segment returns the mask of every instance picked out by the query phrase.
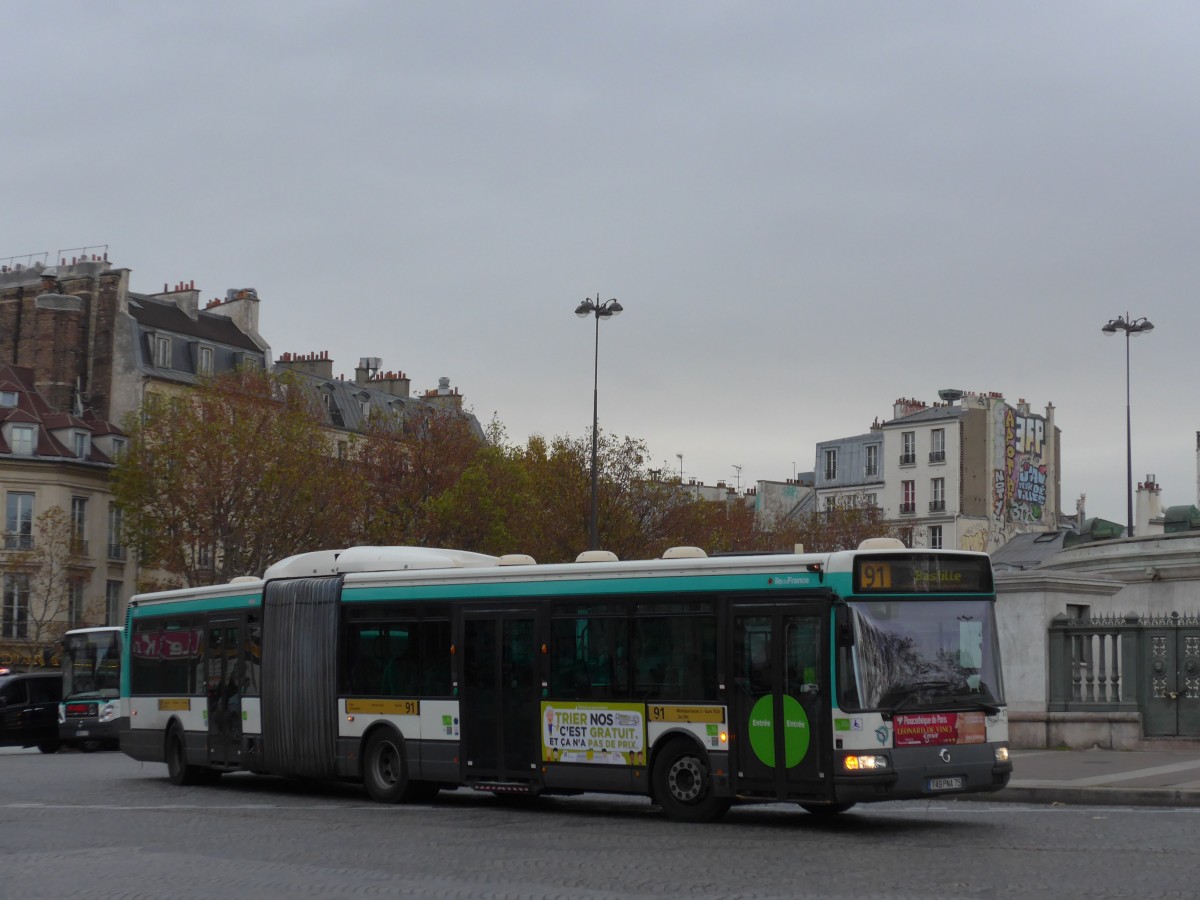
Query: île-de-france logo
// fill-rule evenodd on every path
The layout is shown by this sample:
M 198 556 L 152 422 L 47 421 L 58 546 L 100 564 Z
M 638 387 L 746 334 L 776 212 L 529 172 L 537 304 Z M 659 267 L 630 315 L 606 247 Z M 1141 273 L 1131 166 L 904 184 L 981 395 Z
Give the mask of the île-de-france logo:
M 777 576 L 773 577 L 768 577 L 767 582 L 768 586 L 779 586 L 783 587 L 792 586 L 808 586 L 810 582 L 807 576 Z

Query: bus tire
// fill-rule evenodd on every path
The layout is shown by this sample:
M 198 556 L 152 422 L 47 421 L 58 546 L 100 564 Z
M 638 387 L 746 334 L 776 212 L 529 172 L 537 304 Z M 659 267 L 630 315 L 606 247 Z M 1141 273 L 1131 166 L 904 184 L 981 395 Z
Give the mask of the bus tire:
M 183 731 L 177 725 L 169 731 L 166 739 L 165 752 L 169 781 L 178 786 L 187 786 L 214 782 L 218 773 L 214 773 L 204 767 L 188 765 Z
M 820 804 L 800 803 L 801 808 L 810 814 L 816 816 L 823 818 L 831 818 L 849 810 L 856 805 L 856 802 L 842 802 L 838 803 L 826 803 Z
M 385 728 L 373 733 L 367 742 L 363 757 L 363 784 L 369 796 L 377 802 L 388 803 L 410 802 L 422 793 L 417 785 L 409 781 L 407 763 L 402 739 L 395 731 Z
M 711 822 L 719 820 L 729 809 L 732 799 L 715 795 L 707 754 L 692 742 L 685 739 L 676 739 L 671 741 L 658 752 L 653 766 L 652 783 L 654 800 L 661 806 L 668 817 L 676 821 L 693 822 Z

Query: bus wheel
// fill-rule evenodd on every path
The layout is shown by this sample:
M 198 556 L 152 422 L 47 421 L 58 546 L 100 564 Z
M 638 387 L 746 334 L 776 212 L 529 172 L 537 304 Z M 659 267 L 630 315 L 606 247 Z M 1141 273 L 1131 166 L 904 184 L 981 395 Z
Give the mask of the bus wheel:
M 408 781 L 407 768 L 401 740 L 393 731 L 379 730 L 368 740 L 363 759 L 363 782 L 368 795 L 375 801 L 386 803 L 404 802 L 413 799 L 413 794 L 421 793 Z
M 840 803 L 815 804 L 803 803 L 799 804 L 806 812 L 819 817 L 830 818 L 847 811 L 857 804 L 854 802 L 844 802 Z
M 206 768 L 188 765 L 183 733 L 178 727 L 174 727 L 168 734 L 165 753 L 169 779 L 174 785 L 183 786 L 199 784 L 214 781 L 213 775 Z
M 654 763 L 652 781 L 655 801 L 661 806 L 668 817 L 678 821 L 695 822 L 712 822 L 720 819 L 730 807 L 732 800 L 715 795 L 706 754 L 688 740 L 674 740 L 659 752 Z

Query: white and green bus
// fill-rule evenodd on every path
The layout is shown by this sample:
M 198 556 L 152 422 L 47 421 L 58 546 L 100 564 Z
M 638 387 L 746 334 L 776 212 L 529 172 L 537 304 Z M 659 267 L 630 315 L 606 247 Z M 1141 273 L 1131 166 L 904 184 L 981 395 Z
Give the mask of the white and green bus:
M 571 564 L 538 565 L 528 556 L 493 557 L 459 551 L 404 547 L 361 547 L 293 556 L 267 569 L 264 579 L 137 596 L 131 601 L 125 631 L 122 750 L 137 759 L 166 763 L 171 781 L 183 784 L 215 780 L 221 773 L 249 771 L 293 778 L 359 780 L 373 799 L 385 802 L 429 800 L 440 790 L 461 789 L 530 795 L 605 792 L 647 796 L 674 819 L 716 820 L 735 802 L 793 802 L 816 814 L 840 813 L 856 803 L 999 790 L 1011 776 L 990 561 L 986 554 L 905 549 L 898 541 L 874 539 L 853 552 L 708 556 L 694 548 L 675 548 L 654 561 L 619 561 L 610 553 L 590 551 Z

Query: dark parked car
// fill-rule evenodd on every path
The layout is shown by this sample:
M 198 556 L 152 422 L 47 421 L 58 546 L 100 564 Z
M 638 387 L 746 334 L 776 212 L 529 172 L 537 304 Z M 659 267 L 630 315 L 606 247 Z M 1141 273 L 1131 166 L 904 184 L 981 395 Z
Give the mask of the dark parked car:
M 58 719 L 58 706 L 62 696 L 62 675 L 56 671 L 28 672 L 9 672 L 0 668 L 0 746 L 36 747 L 44 753 L 55 753 L 60 746 Z

